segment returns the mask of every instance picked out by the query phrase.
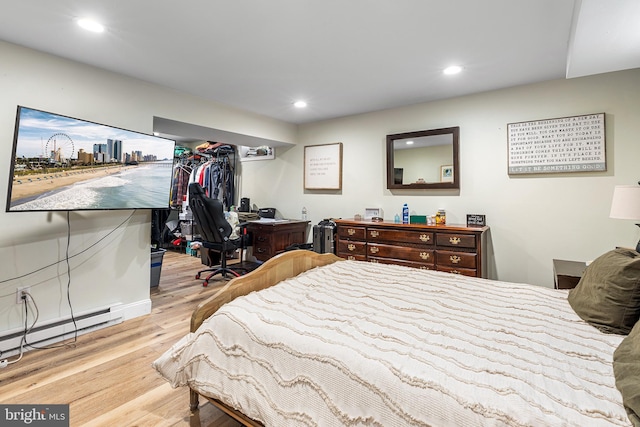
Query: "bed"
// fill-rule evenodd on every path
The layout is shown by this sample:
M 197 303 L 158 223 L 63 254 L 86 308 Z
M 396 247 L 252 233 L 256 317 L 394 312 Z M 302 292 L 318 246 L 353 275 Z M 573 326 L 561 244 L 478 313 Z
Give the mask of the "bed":
M 631 426 L 633 418 L 617 387 L 612 361 L 616 350 L 627 339 L 625 334 L 604 333 L 579 316 L 568 302 L 569 291 L 462 276 L 442 272 L 340 259 L 334 255 L 298 250 L 276 256 L 254 271 L 231 282 L 196 308 L 191 320 L 191 331 L 154 362 L 153 366 L 173 387 L 188 386 L 191 390 L 191 408 L 196 409 L 200 394 L 247 426 L 611 426 Z M 625 360 L 639 359 L 632 342 Z

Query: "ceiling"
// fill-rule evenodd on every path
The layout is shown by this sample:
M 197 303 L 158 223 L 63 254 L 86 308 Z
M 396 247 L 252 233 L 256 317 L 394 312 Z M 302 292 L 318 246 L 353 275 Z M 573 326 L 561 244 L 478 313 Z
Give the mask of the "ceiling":
M 348 0 L 189 0 L 180 2 L 167 0 L 0 0 L 0 39 L 189 93 L 240 109 L 297 124 L 442 99 L 530 83 L 640 67 L 640 1 L 636 0 Z M 78 17 L 91 17 L 104 23 L 106 31 L 100 35 L 84 31 L 74 23 Z M 461 74 L 446 76 L 441 71 L 452 63 L 464 67 Z M 296 109 L 293 102 L 303 98 L 309 107 Z

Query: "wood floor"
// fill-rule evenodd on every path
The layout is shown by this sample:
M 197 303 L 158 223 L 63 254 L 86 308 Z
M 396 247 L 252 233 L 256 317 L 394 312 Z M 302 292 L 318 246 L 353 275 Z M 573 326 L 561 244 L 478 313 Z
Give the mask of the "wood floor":
M 205 426 L 236 427 L 238 423 L 202 399 L 199 411 L 191 413 L 189 409 L 189 394 L 186 388 L 172 389 L 151 366 L 152 362 L 188 331 L 191 313 L 197 304 L 226 282 L 219 277 L 203 288 L 201 280 L 195 280 L 195 273 L 203 267 L 199 258 L 168 251 L 164 254 L 159 287 L 151 289 L 152 313 L 114 326 L 79 336 L 77 341 L 62 348 L 28 351 L 21 361 L 0 371 L 0 401 L 4 404 L 70 404 L 70 426 L 108 426 L 112 427 L 147 426 Z

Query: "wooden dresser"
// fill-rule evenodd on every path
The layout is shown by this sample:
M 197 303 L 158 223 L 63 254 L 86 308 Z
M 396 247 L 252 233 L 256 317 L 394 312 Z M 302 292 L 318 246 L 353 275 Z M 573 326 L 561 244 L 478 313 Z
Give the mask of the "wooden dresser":
M 282 252 L 289 246 L 296 243 L 302 244 L 307 242 L 307 230 L 309 221 L 291 220 L 279 220 L 274 222 L 258 221 L 252 221 L 248 222 L 247 227 L 248 232 L 252 235 L 253 256 L 260 261 L 265 261 L 274 256 Z
M 489 227 L 467 227 L 463 225 L 446 225 L 400 224 L 389 222 L 374 222 L 336 219 L 337 233 L 336 255 L 347 259 L 403 265 L 411 267 L 443 271 L 477 277 L 487 277 L 487 268 L 486 233 Z

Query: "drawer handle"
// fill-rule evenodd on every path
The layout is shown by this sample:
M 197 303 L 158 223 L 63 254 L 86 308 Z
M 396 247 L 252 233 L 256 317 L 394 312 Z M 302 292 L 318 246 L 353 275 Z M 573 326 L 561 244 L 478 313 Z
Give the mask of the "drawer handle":
M 348 244 L 347 249 L 350 251 L 354 251 L 356 248 L 355 244 Z
M 378 260 L 374 259 L 370 259 L 369 262 L 374 263 L 378 263 Z
M 425 252 L 421 252 L 419 256 L 420 256 L 420 258 L 424 260 L 428 260 L 430 257 L 430 253 Z
M 267 251 L 263 248 L 257 248 L 257 252 L 260 253 L 264 253 Z
M 449 272 L 452 272 L 450 273 L 457 274 L 461 274 L 460 272 L 456 270 L 453 270 Z
M 370 232 L 370 236 L 375 238 L 379 236 L 379 232 L 375 230 L 371 230 Z
M 356 230 L 351 228 L 349 228 L 348 230 L 347 228 L 347 233 L 351 236 L 353 236 L 356 232 Z
M 266 236 L 258 236 L 257 239 L 259 242 L 263 242 L 267 241 L 267 240 Z
M 458 237 L 450 237 L 449 240 L 450 243 L 454 245 L 456 245 L 460 243 L 461 239 Z
M 430 236 L 426 234 L 421 234 L 419 237 L 419 239 L 423 242 L 429 242 L 430 240 Z
M 454 264 L 455 264 L 459 263 L 461 259 L 460 256 L 455 255 L 451 255 L 450 257 L 450 261 Z
M 379 252 L 379 248 L 374 246 L 370 248 L 370 252 L 373 254 L 375 254 Z
M 351 261 L 355 260 L 355 256 L 351 255 L 348 255 L 347 260 L 353 260 Z

